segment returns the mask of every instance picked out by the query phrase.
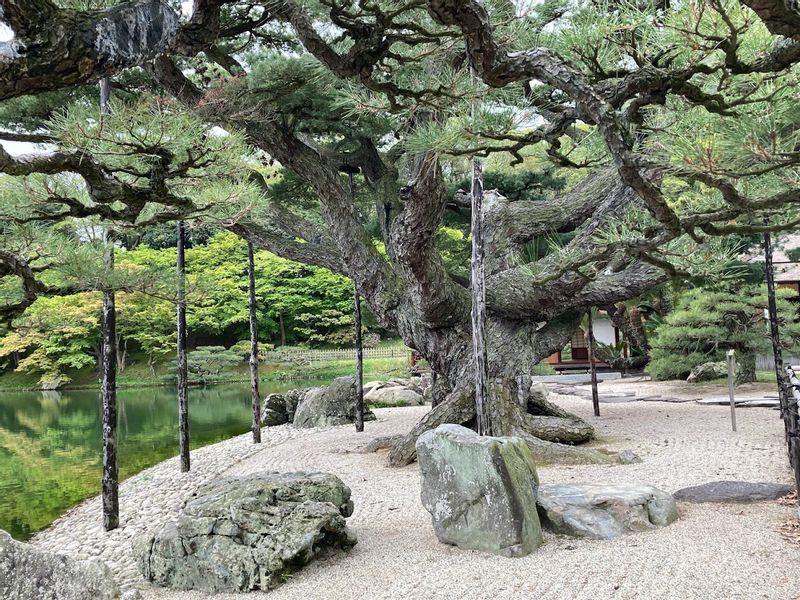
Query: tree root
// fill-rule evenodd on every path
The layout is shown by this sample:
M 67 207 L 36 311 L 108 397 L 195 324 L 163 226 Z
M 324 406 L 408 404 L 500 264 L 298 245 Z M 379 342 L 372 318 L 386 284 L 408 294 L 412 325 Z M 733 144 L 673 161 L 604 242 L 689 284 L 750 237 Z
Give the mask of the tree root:
M 416 460 L 416 439 L 425 432 L 446 423 L 464 424 L 475 418 L 475 409 L 472 394 L 462 391 L 455 391 L 450 393 L 445 401 L 439 404 L 424 416 L 412 429 L 409 433 L 393 443 L 390 448 L 388 458 L 388 465 L 394 467 L 400 467 L 408 465 Z
M 592 426 L 582 419 L 574 416 L 562 417 L 521 414 L 522 423 L 525 433 L 545 441 L 566 444 L 577 444 L 586 442 L 592 439 L 594 431 Z
M 518 431 L 515 435 L 525 440 L 538 464 L 563 464 L 567 465 L 590 464 L 614 464 L 619 462 L 617 454 L 601 449 L 589 448 L 547 441 L 531 435 L 523 431 Z
M 605 464 L 617 462 L 616 454 L 593 448 L 583 448 L 572 445 L 589 441 L 593 436 L 593 428 L 589 423 L 548 401 L 535 403 L 537 413 L 547 411 L 554 414 L 528 414 L 522 407 L 528 408 L 530 403 L 526 397 L 516 401 L 517 394 L 499 387 L 492 387 L 492 417 L 493 435 L 514 435 L 525 438 L 538 460 L 549 463 L 570 464 Z M 471 390 L 459 389 L 450 393 L 445 401 L 435 407 L 420 420 L 407 435 L 400 437 L 391 444 L 388 457 L 388 466 L 401 467 L 410 464 L 416 459 L 416 440 L 423 433 L 446 423 L 469 424 L 475 419 L 475 406 Z

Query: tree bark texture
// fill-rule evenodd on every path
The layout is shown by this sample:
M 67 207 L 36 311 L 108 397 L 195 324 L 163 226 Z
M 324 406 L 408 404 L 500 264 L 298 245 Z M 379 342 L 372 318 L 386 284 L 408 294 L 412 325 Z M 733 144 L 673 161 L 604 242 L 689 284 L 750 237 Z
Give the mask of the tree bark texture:
M 176 262 L 177 292 L 177 371 L 178 397 L 179 445 L 181 472 L 188 472 L 190 467 L 189 429 L 188 414 L 188 377 L 187 352 L 186 301 L 185 261 L 185 224 L 182 220 L 177 225 L 177 258 Z
M 102 340 L 102 380 L 101 389 L 103 413 L 102 423 L 103 431 L 102 444 L 103 448 L 102 501 L 104 530 L 109 531 L 117 528 L 119 523 L 117 428 L 117 405 L 116 386 L 117 364 L 117 339 L 115 294 L 109 283 L 103 293 Z M 105 250 L 104 259 L 106 270 L 109 276 L 114 272 L 114 240 L 110 230 L 105 230 Z M 100 101 L 101 117 L 109 111 L 110 86 L 108 78 L 103 78 L 100 83 Z
M 250 336 L 250 355 L 249 359 L 251 383 L 252 417 L 252 434 L 254 443 L 261 443 L 261 415 L 259 381 L 258 336 L 256 305 L 255 278 L 254 251 L 252 243 L 248 241 L 248 301 Z
M 587 314 L 587 333 L 588 355 L 590 367 L 590 372 L 592 396 L 593 412 L 595 417 L 600 417 L 600 411 L 597 376 L 595 360 L 594 347 L 595 342 L 593 328 L 592 310 L 590 309 Z
M 793 399 L 783 362 L 775 290 L 772 241 L 770 233 L 764 233 L 763 238 L 763 244 L 765 256 L 765 270 L 768 304 L 768 313 L 770 328 L 770 334 L 775 366 L 776 380 L 778 388 L 781 418 L 784 422 L 787 451 L 791 466 L 796 468 L 792 446 L 794 438 L 792 434 L 796 427 L 789 410 L 790 403 Z
M 487 382 L 488 376 L 487 355 L 485 343 L 486 304 L 485 283 L 485 262 L 483 208 L 483 186 L 482 165 L 478 159 L 474 159 L 472 181 L 472 221 L 471 225 L 472 235 L 471 269 L 472 303 L 471 313 L 475 395 L 477 431 L 479 435 L 491 435 L 491 425 L 487 405 L 488 397 Z
M 115 294 L 113 290 L 107 288 L 103 293 L 103 316 L 102 383 L 101 387 L 103 414 L 103 455 L 102 460 L 103 466 L 102 487 L 103 526 L 106 531 L 116 529 L 119 524 L 117 429 L 116 359 L 116 317 Z M 113 239 L 107 235 L 105 255 L 106 269 L 113 272 L 114 260 Z
M 356 362 L 356 420 L 355 424 L 357 432 L 363 432 L 364 428 L 364 402 L 363 379 L 363 351 L 362 328 L 362 319 L 360 295 L 354 285 L 354 326 Z

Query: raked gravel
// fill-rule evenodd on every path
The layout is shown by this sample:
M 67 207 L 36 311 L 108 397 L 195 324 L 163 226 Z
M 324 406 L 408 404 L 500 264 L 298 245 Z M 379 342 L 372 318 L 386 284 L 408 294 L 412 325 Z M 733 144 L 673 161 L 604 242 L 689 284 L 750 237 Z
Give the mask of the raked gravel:
M 33 539 L 40 547 L 80 557 L 98 556 L 108 563 L 124 587 L 140 587 L 145 600 L 191 600 L 208 597 L 204 594 L 148 588 L 138 575 L 129 549 L 132 538 L 149 527 L 175 515 L 185 497 L 199 485 L 215 477 L 265 471 L 321 470 L 337 474 L 352 490 L 356 509 L 349 521 L 360 539 L 351 553 L 314 562 L 281 587 L 266 594 L 212 596 L 220 600 L 338 600 L 345 599 L 390 600 L 404 598 L 597 600 L 602 599 L 793 599 L 800 596 L 800 548 L 787 544 L 773 529 L 795 512 L 774 502 L 745 505 L 679 505 L 682 519 L 669 527 L 610 541 L 580 540 L 547 534 L 545 546 L 527 557 L 510 560 L 438 544 L 420 500 L 420 481 L 416 464 L 400 469 L 387 468 L 385 452 L 366 454 L 350 452 L 377 436 L 406 432 L 429 408 L 421 407 L 376 409 L 377 421 L 366 424 L 366 432 L 358 435 L 351 426 L 304 430 L 283 426 L 264 429 L 262 446 L 253 445 L 248 434 L 192 452 L 192 472 L 180 474 L 177 459 L 168 460 L 125 481 L 121 486 L 121 528 L 110 533 L 102 532 L 98 497 L 79 505 Z M 591 402 L 572 396 L 552 396 L 559 404 L 589 420 L 596 427 L 599 445 L 615 450 L 632 449 L 644 462 L 630 465 L 540 466 L 539 473 L 543 483 L 573 482 L 648 483 L 669 491 L 718 479 L 790 482 L 781 424 L 775 410 L 755 408 L 737 411 L 739 432 L 731 433 L 728 407 L 642 402 L 601 405 L 602 417 L 591 417 Z M 636 383 L 643 393 L 673 393 L 663 384 Z M 620 388 L 606 381 L 602 387 L 610 391 Z

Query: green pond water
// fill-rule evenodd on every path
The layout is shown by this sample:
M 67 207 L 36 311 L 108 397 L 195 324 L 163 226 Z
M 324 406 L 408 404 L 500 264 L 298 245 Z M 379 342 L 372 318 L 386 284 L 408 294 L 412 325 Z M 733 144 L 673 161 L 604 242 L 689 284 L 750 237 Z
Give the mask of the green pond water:
M 94 389 L 58 392 L 0 392 L 0 527 L 18 539 L 26 539 L 83 499 L 99 494 L 101 479 L 101 406 L 99 392 Z M 120 478 L 123 479 L 178 453 L 176 390 L 168 388 L 140 388 L 118 390 L 118 434 Z M 190 389 L 189 406 L 191 447 L 201 447 L 249 431 L 251 416 L 249 383 L 233 383 Z M 261 382 L 262 396 L 272 392 L 321 384 L 316 382 L 293 381 L 285 384 Z

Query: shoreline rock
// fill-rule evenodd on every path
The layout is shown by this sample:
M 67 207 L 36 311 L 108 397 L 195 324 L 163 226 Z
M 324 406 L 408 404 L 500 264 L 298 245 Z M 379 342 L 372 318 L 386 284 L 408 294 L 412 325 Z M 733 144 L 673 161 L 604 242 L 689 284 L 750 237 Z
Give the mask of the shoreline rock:
M 5 531 L 0 530 L 0 598 L 6 600 L 117 600 L 121 597 L 119 588 L 108 566 L 98 559 L 79 560 L 60 554 L 44 551 L 30 544 L 16 541 Z M 137 596 L 125 594 L 129 599 Z
M 274 589 L 318 555 L 336 549 L 350 549 L 356 542 L 355 536 L 347 527 L 345 519 L 353 513 L 350 489 L 335 475 L 317 472 L 265 473 L 242 477 L 224 478 L 201 487 L 186 502 L 176 519 L 168 521 L 135 540 L 134 551 L 139 569 L 144 579 L 156 585 L 181 590 L 198 590 L 210 592 L 243 592 Z
M 292 390 L 283 394 L 275 393 L 268 395 L 264 401 L 261 418 L 263 426 L 274 426 L 291 423 L 300 428 L 321 427 L 350 424 L 356 421 L 356 403 L 355 376 L 337 377 L 330 385 L 299 390 Z M 365 406 L 364 421 L 375 420 L 375 415 Z

